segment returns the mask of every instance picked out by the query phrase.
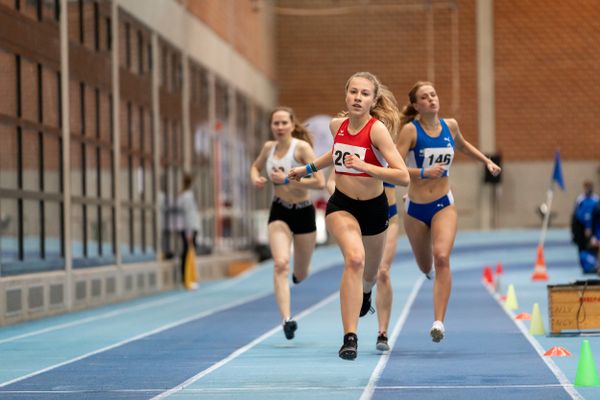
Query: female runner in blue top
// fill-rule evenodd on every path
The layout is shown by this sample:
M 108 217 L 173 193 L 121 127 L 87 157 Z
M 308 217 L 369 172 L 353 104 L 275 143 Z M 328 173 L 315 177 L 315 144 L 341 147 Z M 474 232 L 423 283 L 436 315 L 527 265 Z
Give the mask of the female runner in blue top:
M 457 213 L 449 183 L 448 174 L 456 149 L 467 155 L 484 163 L 492 175 L 497 176 L 502 169 L 463 138 L 456 120 L 438 118 L 440 103 L 432 83 L 420 81 L 415 84 L 408 94 L 409 102 L 402 111 L 402 125 L 397 146 L 400 153 L 406 161 L 411 178 L 405 205 L 404 227 L 417 263 L 422 272 L 430 277 L 432 263 L 435 270 L 435 278 L 433 291 L 434 309 L 434 322 L 430 332 L 433 341 L 438 342 L 443 339 L 445 331 L 443 323 L 451 290 L 450 254 L 454 243 L 457 227 Z

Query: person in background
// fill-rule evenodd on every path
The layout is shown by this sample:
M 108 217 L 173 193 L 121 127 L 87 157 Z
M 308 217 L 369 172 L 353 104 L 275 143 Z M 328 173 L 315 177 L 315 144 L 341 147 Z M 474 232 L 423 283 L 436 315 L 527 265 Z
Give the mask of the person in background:
M 583 182 L 583 188 L 584 190 L 576 199 L 572 215 L 571 223 L 572 233 L 572 240 L 578 247 L 579 251 L 585 249 L 590 243 L 593 231 L 592 222 L 592 213 L 595 207 L 599 204 L 600 200 L 598 196 L 594 191 L 593 184 L 591 181 L 587 180 Z
M 296 284 L 308 277 L 311 259 L 316 243 L 315 207 L 309 197 L 309 189 L 322 189 L 326 181 L 320 172 L 299 181 L 291 181 L 287 176 L 290 169 L 313 161 L 314 157 L 311 138 L 306 128 L 299 123 L 292 109 L 288 107 L 279 107 L 271 112 L 270 126 L 274 139 L 266 142 L 250 169 L 250 177 L 253 185 L 259 189 L 264 189 L 269 179 L 273 183 L 274 195 L 268 222 L 269 244 L 274 263 L 274 288 L 276 301 L 283 320 L 282 326 L 285 337 L 289 340 L 294 338 L 298 323 L 291 318 L 289 278 L 290 262 L 293 244 L 294 266 L 292 281 Z M 268 178 L 260 175 L 265 166 Z
M 344 260 L 344 266 L 340 286 L 341 315 L 344 334 L 343 343 L 338 352 L 339 357 L 346 360 L 354 360 L 357 356 L 358 341 L 357 332 L 359 316 L 367 313 L 370 308 L 372 287 L 376 284 L 378 268 L 382 257 L 388 223 L 388 203 L 383 187 L 383 182 L 406 186 L 409 182 L 409 175 L 405 164 L 398 152 L 388 129 L 380 119 L 393 115 L 399 116 L 398 110 L 381 95 L 381 85 L 377 77 L 368 72 L 357 72 L 349 78 L 345 86 L 346 117 L 332 119 L 330 129 L 334 139 L 333 149 L 323 154 L 313 162 L 303 167 L 293 168 L 288 175 L 290 180 L 299 180 L 305 176 L 332 165 L 335 169 L 335 191 L 329 199 L 326 212 L 326 223 L 329 233 L 333 236 L 341 250 Z
M 182 242 L 182 248 L 180 264 L 181 276 L 182 283 L 184 283 L 185 275 L 185 261 L 190 246 L 195 250 L 196 239 L 200 228 L 200 220 L 198 208 L 192 188 L 193 179 L 191 175 L 185 174 L 183 178 L 183 185 L 182 190 L 177 198 L 178 224 L 179 232 Z
M 444 119 L 439 117 L 440 102 L 435 89 L 430 82 L 418 81 L 408 93 L 409 102 L 402 110 L 402 123 L 398 143 L 398 149 L 401 155 L 407 159 L 408 168 L 411 178 L 406 201 L 403 219 L 405 230 L 418 266 L 428 278 L 435 272 L 435 278 L 433 290 L 434 314 L 434 321 L 429 333 L 434 342 L 441 342 L 445 333 L 444 320 L 451 291 L 450 255 L 453 247 L 457 228 L 457 213 L 448 177 L 455 149 L 485 164 L 492 175 L 497 176 L 502 169 L 464 139 L 455 119 Z
M 592 212 L 592 234 L 591 245 L 597 247 L 596 256 L 596 265 L 595 270 L 598 275 L 600 275 L 600 202 L 595 205 L 595 206 Z
M 572 242 L 577 246 L 580 265 L 582 269 L 583 273 L 596 273 L 600 264 L 600 197 L 595 193 L 592 181 L 587 180 L 582 183 L 584 191 L 576 198 L 571 220 L 571 224 Z

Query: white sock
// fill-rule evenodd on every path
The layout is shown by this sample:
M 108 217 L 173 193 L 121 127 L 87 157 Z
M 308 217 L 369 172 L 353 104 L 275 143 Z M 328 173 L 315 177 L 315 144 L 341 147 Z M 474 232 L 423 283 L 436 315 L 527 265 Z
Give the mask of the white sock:
M 363 279 L 363 293 L 366 293 L 364 294 L 371 292 L 377 281 L 369 282 Z

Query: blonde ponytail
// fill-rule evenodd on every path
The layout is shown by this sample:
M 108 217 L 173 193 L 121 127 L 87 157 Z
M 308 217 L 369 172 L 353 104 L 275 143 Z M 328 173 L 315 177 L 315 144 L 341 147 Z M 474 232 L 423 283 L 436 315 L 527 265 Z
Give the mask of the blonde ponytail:
M 382 122 L 387 128 L 394 142 L 396 143 L 401 126 L 401 122 L 400 113 L 398 109 L 398 104 L 392 92 L 385 86 L 381 84 L 380 93 L 375 105 L 371 111 L 371 114 Z

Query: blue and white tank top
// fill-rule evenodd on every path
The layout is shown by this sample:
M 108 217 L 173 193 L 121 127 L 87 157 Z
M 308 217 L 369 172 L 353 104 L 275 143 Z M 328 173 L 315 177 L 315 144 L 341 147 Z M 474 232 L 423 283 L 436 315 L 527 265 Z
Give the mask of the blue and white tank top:
M 440 119 L 440 123 L 442 127 L 441 133 L 436 137 L 432 137 L 425 132 L 418 120 L 411 121 L 415 127 L 417 132 L 416 143 L 414 147 L 410 149 L 407 159 L 407 166 L 411 168 L 429 168 L 436 164 L 441 164 L 445 170 L 443 176 L 449 176 L 448 172 L 453 160 L 455 143 L 449 128 L 444 120 Z
M 270 172 L 278 170 L 282 172 L 287 175 L 292 167 L 293 168 L 304 165 L 296 160 L 294 156 L 297 144 L 298 144 L 298 139 L 292 138 L 289 148 L 285 155 L 281 158 L 277 159 L 275 156 L 275 152 L 277 145 L 277 143 L 273 145 L 271 149 L 266 162 L 267 174 L 270 178 Z

